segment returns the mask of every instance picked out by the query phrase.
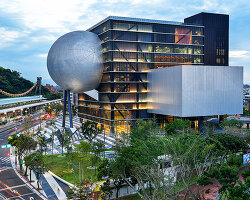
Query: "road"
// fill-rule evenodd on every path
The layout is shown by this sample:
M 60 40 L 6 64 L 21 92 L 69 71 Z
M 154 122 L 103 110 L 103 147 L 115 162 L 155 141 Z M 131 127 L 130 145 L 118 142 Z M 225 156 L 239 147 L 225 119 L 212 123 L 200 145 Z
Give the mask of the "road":
M 1 148 L 1 145 L 6 145 L 8 140 L 8 136 L 13 134 L 16 133 L 15 127 L 10 127 L 4 130 L 0 130 L 0 199 L 3 200 L 7 199 L 20 200 L 42 200 L 42 198 L 31 189 L 29 189 L 33 187 L 27 185 L 16 173 L 12 167 L 11 164 L 9 156 L 7 155 L 10 151 L 10 149 L 8 148 Z M 21 132 L 22 128 L 20 124 L 18 127 L 17 125 L 17 132 Z M 40 121 L 35 121 L 33 125 L 37 125 Z

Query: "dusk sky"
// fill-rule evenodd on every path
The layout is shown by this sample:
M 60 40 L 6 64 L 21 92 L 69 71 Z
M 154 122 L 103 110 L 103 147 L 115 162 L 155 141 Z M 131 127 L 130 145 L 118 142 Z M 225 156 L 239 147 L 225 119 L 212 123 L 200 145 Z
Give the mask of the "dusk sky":
M 189 1 L 185 0 L 107 0 L 103 1 L 99 0 L 6 0 L 0 0 L 0 66 L 21 72 L 24 77 L 34 82 L 37 76 L 43 76 L 43 84 L 48 83 L 56 84 L 51 79 L 47 71 L 46 61 L 48 50 L 56 39 L 67 32 L 78 30 L 85 30 L 108 16 L 118 16 L 133 17 L 183 22 L 184 18 L 202 12 L 213 12 L 231 15 L 229 23 L 230 27 L 229 39 L 230 55 L 229 65 L 236 66 L 244 66 L 244 83 L 250 84 L 250 5 L 249 0 L 204 0 L 206 1 L 194 0 Z

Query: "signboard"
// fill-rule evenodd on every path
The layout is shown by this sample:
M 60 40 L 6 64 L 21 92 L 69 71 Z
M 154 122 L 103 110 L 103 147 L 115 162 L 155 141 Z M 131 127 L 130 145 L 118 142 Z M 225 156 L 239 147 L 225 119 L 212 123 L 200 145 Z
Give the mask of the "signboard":
M 250 154 L 244 154 L 243 157 L 243 164 L 245 165 L 250 163 Z
M 10 148 L 12 146 L 9 144 L 5 145 L 1 145 L 1 148 Z

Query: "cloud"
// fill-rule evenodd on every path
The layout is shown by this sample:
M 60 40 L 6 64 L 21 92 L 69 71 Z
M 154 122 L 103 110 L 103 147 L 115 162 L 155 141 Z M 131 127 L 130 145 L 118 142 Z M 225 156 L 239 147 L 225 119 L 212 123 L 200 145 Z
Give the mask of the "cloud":
M 23 34 L 17 31 L 11 30 L 6 29 L 8 28 L 0 27 L 0 47 L 3 48 L 11 45 L 13 42 L 14 41 L 18 38 L 22 36 Z
M 46 29 L 50 32 L 65 32 L 69 29 L 67 27 L 70 25 L 77 24 L 80 16 L 87 11 L 89 6 L 96 2 L 95 0 L 61 0 L 11 0 L 11 2 L 8 0 L 1 0 L 0 9 L 7 14 L 12 14 L 10 15 L 18 16 L 17 20 L 26 27 L 32 30 L 42 29 Z
M 47 58 L 47 55 L 49 54 L 39 54 L 36 56 L 43 58 Z
M 232 58 L 250 58 L 250 51 L 242 50 L 232 50 L 230 51 L 229 52 L 229 57 Z
M 34 42 L 38 42 L 51 41 L 55 41 L 58 37 L 54 35 L 50 34 L 51 35 L 48 35 L 34 36 L 29 39 Z
M 184 18 L 200 12 L 230 13 L 230 47 L 237 50 L 230 51 L 230 62 L 237 66 L 240 65 L 244 66 L 244 72 L 248 72 L 247 77 L 249 77 L 250 68 L 248 60 L 250 57 L 249 49 L 247 49 L 247 42 L 249 37 L 250 31 L 243 28 L 247 23 L 250 16 L 249 12 L 250 4 L 245 0 L 185 0 L 122 0 L 29 0 L 0 0 L 0 38 L 0 57 L 1 65 L 5 64 L 15 70 L 16 69 L 21 72 L 27 77 L 31 77 L 35 78 L 35 73 L 49 77 L 47 72 L 45 59 L 50 47 L 57 38 L 70 31 L 79 30 L 85 30 L 99 22 L 110 15 L 119 16 L 166 20 L 173 21 L 183 21 Z M 29 71 L 36 66 L 34 74 Z M 16 63 L 10 63 L 10 60 L 14 62 Z

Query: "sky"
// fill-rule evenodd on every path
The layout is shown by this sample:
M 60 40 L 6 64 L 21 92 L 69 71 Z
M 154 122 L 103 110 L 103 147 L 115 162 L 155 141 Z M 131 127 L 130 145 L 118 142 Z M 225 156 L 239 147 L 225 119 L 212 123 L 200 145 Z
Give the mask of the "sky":
M 47 54 L 51 46 L 58 37 L 68 32 L 78 30 L 85 30 L 108 16 L 118 16 L 177 21 L 183 22 L 184 18 L 202 12 L 212 12 L 225 14 L 229 14 L 230 18 L 229 46 L 230 50 L 229 55 L 229 65 L 236 66 L 244 66 L 244 83 L 250 84 L 250 7 L 249 0 L 167 0 L 0 0 L 0 66 L 21 72 L 22 76 L 36 83 L 36 77 L 43 76 L 43 84 L 49 83 L 55 85 L 48 73 L 46 64 Z

